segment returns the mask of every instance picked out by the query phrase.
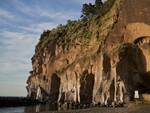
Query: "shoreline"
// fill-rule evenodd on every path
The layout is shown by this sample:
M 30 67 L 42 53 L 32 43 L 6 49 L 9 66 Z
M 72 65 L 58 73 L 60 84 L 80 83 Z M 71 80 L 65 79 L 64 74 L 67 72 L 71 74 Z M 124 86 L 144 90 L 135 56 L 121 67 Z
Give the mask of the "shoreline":
M 14 111 L 18 110 L 23 111 L 20 113 L 36 113 L 34 112 L 41 113 L 149 113 L 150 111 L 150 103 L 137 102 L 135 101 L 136 102 L 131 102 L 127 104 L 124 105 L 124 107 L 97 107 L 99 106 L 86 108 L 72 109 L 64 109 L 54 110 L 53 108 L 53 110 L 48 107 L 53 107 L 47 104 L 44 105 L 44 104 L 33 105 L 29 106 L 8 107 L 4 107 L 0 108 L 0 111 L 6 111 L 4 110 L 8 111 L 7 110 L 12 113 L 16 113 L 12 111 Z
M 40 113 L 149 113 L 150 111 L 150 104 L 142 104 L 130 103 L 128 104 L 124 107 L 95 107 L 84 109 L 69 110 L 53 111 L 39 112 Z
M 36 100 L 31 98 L 25 97 L 0 97 L 0 108 L 7 107 L 20 107 L 25 106 L 36 105 L 40 103 Z

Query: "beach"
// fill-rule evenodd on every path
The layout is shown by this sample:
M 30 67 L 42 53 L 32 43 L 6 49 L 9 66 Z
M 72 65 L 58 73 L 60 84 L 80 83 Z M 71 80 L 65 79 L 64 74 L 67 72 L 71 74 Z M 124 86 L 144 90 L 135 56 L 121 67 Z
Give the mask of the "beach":
M 124 107 L 111 108 L 109 107 L 97 107 L 85 109 L 74 110 L 60 111 L 55 111 L 41 112 L 42 113 L 150 113 L 150 105 L 148 104 L 140 105 L 142 104 L 129 103 L 131 104 L 129 104 Z

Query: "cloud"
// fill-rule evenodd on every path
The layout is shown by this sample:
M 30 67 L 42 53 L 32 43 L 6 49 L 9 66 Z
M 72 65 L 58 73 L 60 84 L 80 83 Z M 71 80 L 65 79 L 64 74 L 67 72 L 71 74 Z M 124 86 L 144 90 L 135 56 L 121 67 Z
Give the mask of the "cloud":
M 25 32 L 19 32 L 5 31 L 1 31 L 0 34 L 1 39 L 0 40 L 1 45 L 0 46 L 0 66 L 1 64 L 0 73 L 0 86 L 1 91 L 3 88 L 9 89 L 6 91 L 2 91 L 0 94 L 2 96 L 6 95 L 9 96 L 26 96 L 26 91 L 25 86 L 27 78 L 29 74 L 28 73 L 31 69 L 31 63 L 30 59 L 32 56 L 34 52 L 34 48 L 38 40 L 38 36 L 33 34 L 29 34 Z
M 39 4 L 36 4 L 36 2 L 30 6 L 19 0 L 13 0 L 16 2 L 14 2 L 16 9 L 24 14 L 28 15 L 29 16 L 33 17 L 35 16 L 39 18 L 41 17 L 48 18 L 52 20 L 58 21 L 62 20 L 62 22 L 65 20 L 69 19 L 73 18 L 72 19 L 78 16 L 78 17 L 80 16 L 80 12 L 68 10 L 60 10 L 62 9 L 57 10 L 53 7 L 44 7 Z M 63 1 L 58 1 L 61 2 Z
M 28 3 L 28 5 L 24 4 L 25 3 L 21 0 L 13 0 L 13 6 L 15 6 L 15 7 L 18 11 L 23 13 L 26 14 L 31 15 L 29 16 L 34 16 L 35 13 L 36 15 L 36 8 L 34 6 L 30 7 Z
M 2 9 L 0 9 L 0 19 L 14 19 L 15 17 L 12 13 L 6 10 Z
M 18 76 L 27 76 L 28 72 L 31 70 L 30 58 L 31 58 L 34 52 L 34 48 L 38 40 L 36 39 L 37 35 L 30 34 L 23 32 L 19 32 L 3 31 L 4 32 L 0 32 L 0 37 L 4 37 L 0 41 L 3 45 L 0 49 L 0 52 L 4 54 L 2 54 L 0 55 L 1 59 L 0 60 L 0 64 L 2 67 L 0 68 L 1 78 L 2 76 L 9 77 L 11 74 L 11 76 L 15 76 L 17 74 L 21 74 Z
M 25 23 L 26 22 L 32 21 L 30 19 L 21 17 L 20 15 L 16 13 L 11 11 L 12 10 L 4 9 L 1 8 L 0 11 L 0 23 L 3 24 L 7 25 L 12 24 L 16 24 L 20 22 L 20 23 L 23 22 Z
M 43 22 L 36 24 L 36 23 L 26 26 L 18 26 L 19 28 L 27 32 L 38 33 L 39 34 L 43 32 L 44 30 L 48 30 L 49 28 L 49 30 L 57 26 L 57 23 L 49 22 Z
M 96 1 L 94 0 L 70 0 L 68 1 L 72 1 L 72 2 L 77 4 L 81 4 L 81 5 L 85 3 L 94 3 Z M 104 2 L 108 0 L 102 0 Z
M 30 45 L 28 46 L 33 45 L 33 42 L 37 40 L 37 35 L 35 34 L 29 34 L 26 32 L 18 32 L 6 31 L 2 31 L 1 33 L 0 31 L 0 35 L 2 38 L 0 41 L 4 43 L 6 46 L 7 44 L 7 48 L 10 49 L 16 48 L 17 49 L 21 49 L 19 48 L 18 47 L 18 46 L 23 47 L 24 47 L 28 44 Z
M 94 3 L 95 0 L 71 0 L 71 1 L 79 4 L 88 3 Z
M 76 12 L 72 11 L 68 12 L 70 11 L 64 11 L 58 12 L 60 11 L 57 12 L 53 11 L 43 10 L 39 9 L 39 15 L 43 17 L 46 17 L 50 19 L 57 20 L 55 21 L 60 21 L 61 20 L 63 22 L 69 19 L 78 19 L 76 18 L 80 16 L 80 12 Z

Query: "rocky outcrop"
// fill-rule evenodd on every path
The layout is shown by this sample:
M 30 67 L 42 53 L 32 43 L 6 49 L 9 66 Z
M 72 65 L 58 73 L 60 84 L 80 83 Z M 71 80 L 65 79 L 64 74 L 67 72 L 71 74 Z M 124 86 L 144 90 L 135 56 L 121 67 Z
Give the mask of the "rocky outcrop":
M 37 91 L 40 87 L 41 95 L 41 100 L 47 100 L 51 102 L 61 102 L 86 103 L 97 103 L 106 104 L 116 102 L 122 102 L 126 100 L 126 98 L 133 98 L 134 90 L 137 90 L 141 88 L 145 88 L 149 87 L 148 81 L 145 81 L 145 78 L 149 78 L 149 74 L 147 74 L 150 69 L 150 18 L 149 20 L 150 0 L 116 0 L 110 9 L 103 17 L 95 16 L 88 20 L 82 20 L 76 21 L 71 22 L 64 26 L 60 26 L 56 29 L 50 31 L 46 31 L 41 35 L 41 39 L 36 47 L 35 53 L 32 59 L 32 63 L 33 69 L 30 73 L 27 83 L 28 96 L 35 98 L 37 97 Z

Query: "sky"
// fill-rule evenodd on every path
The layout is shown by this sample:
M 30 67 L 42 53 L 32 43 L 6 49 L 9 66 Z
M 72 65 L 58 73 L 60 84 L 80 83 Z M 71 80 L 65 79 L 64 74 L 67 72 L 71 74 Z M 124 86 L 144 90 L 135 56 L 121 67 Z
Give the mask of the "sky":
M 83 3 L 87 3 L 91 2 L 92 3 L 96 0 L 0 0 L 0 96 L 25 96 L 27 95 L 26 88 L 26 81 L 29 75 L 29 71 L 32 70 L 31 59 L 34 53 L 35 47 L 35 46 L 38 42 L 40 35 L 44 30 L 51 29 L 59 25 L 60 24 L 65 24 L 68 19 L 75 20 L 80 18 L 81 12 L 81 8 Z

